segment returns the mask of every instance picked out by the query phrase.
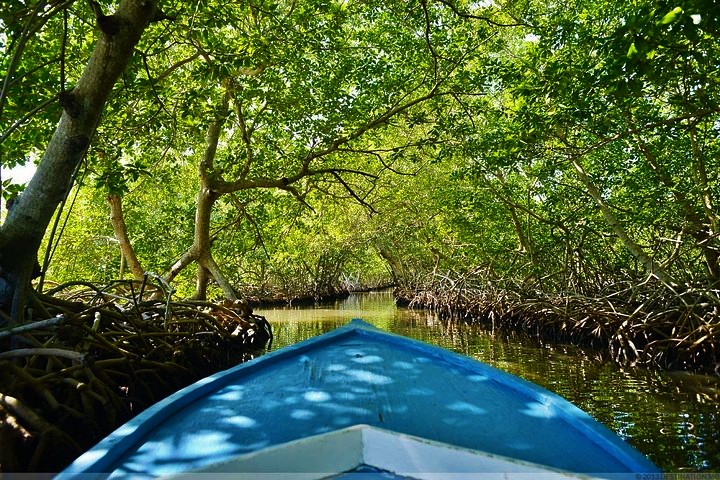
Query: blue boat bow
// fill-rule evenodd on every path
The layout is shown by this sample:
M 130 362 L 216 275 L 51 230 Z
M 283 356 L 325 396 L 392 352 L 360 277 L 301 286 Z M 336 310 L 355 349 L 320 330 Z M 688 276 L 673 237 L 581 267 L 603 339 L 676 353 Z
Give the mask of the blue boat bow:
M 361 424 L 411 436 L 569 472 L 608 477 L 618 474 L 659 472 L 649 460 L 580 409 L 560 397 L 536 385 L 472 359 L 413 339 L 387 333 L 357 319 L 334 331 L 270 353 L 200 381 L 176 393 L 138 415 L 79 458 L 59 476 L 62 480 L 76 475 L 121 478 L 149 478 L 192 471 L 248 453 Z

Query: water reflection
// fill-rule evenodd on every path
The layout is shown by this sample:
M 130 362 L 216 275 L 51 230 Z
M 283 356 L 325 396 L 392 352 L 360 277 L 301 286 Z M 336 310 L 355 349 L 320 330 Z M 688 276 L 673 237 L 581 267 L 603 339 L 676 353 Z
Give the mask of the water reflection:
M 281 308 L 258 311 L 272 323 L 275 335 L 275 349 L 330 331 L 358 316 L 382 329 L 444 347 L 475 358 L 543 386 L 567 398 L 624 438 L 667 472 L 690 471 L 720 471 L 720 378 L 674 372 L 665 373 L 636 369 L 623 369 L 604 361 L 596 351 L 565 345 L 542 345 L 529 338 L 496 334 L 478 326 L 445 325 L 430 313 L 396 308 L 390 291 L 354 295 L 330 306 Z

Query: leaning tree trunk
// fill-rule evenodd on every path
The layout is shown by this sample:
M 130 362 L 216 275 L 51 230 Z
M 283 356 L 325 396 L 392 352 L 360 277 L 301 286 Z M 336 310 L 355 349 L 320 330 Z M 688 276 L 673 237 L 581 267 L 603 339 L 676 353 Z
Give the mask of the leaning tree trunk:
M 653 275 L 666 284 L 675 286 L 676 282 L 644 249 L 631 238 L 619 220 L 615 217 L 607 203 L 603 198 L 598 188 L 593 182 L 581 164 L 576 159 L 572 159 L 572 164 L 579 179 L 595 202 L 598 206 L 604 219 L 626 248 L 634 257 L 644 265 L 647 273 Z
M 720 255 L 714 247 L 713 241 L 716 236 L 716 232 L 712 202 L 708 194 L 707 181 L 703 159 L 697 148 L 693 133 L 691 135 L 693 155 L 695 159 L 694 171 L 696 171 L 698 185 L 703 193 L 702 203 L 705 217 L 701 218 L 697 212 L 695 206 L 685 193 L 664 169 L 650 147 L 639 135 L 635 135 L 636 142 L 646 161 L 664 187 L 671 193 L 683 212 L 685 221 L 691 226 L 690 234 L 696 241 L 695 245 L 702 253 L 705 260 L 707 275 L 711 283 L 720 280 Z
M 136 280 L 143 280 L 144 276 L 144 271 L 130 242 L 122 208 L 122 200 L 119 195 L 109 194 L 107 199 L 111 212 L 111 223 L 115 236 L 119 243 L 121 253 Z
M 32 274 L 41 242 L 47 227 L 57 207 L 71 187 L 73 174 L 84 157 L 95 131 L 110 92 L 132 55 L 135 47 L 152 18 L 158 14 L 154 0 L 123 0 L 114 15 L 102 16 L 101 34 L 86 67 L 74 88 L 62 93 L 60 97 L 63 113 L 35 174 L 18 202 L 14 205 L 0 231 L 0 265 L 5 294 L 4 303 L 9 303 L 7 296 L 12 295 L 12 316 L 14 321 L 21 321 Z

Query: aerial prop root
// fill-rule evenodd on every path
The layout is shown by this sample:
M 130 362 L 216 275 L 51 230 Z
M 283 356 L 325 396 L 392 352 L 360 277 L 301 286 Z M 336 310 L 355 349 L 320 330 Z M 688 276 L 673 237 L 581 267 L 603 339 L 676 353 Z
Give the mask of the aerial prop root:
M 683 289 L 667 286 L 659 282 L 655 284 L 621 285 L 606 288 L 607 293 L 588 295 L 569 293 L 550 293 L 537 290 L 530 292 L 520 286 L 505 282 L 466 278 L 461 281 L 447 277 L 434 278 L 423 287 L 396 293 L 411 307 L 427 308 L 436 311 L 446 321 L 484 324 L 493 329 L 526 333 L 543 340 L 567 342 L 595 347 L 619 364 L 689 370 L 720 375 L 720 291 L 717 287 L 688 287 Z

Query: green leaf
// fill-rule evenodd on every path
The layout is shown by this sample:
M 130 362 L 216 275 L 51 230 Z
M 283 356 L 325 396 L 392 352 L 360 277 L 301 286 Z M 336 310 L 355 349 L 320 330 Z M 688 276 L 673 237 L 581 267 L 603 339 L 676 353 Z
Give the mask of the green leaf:
M 665 25 L 673 22 L 676 20 L 677 16 L 684 12 L 682 8 L 678 6 L 679 7 L 676 7 L 668 13 L 660 20 L 659 25 Z
M 630 58 L 635 57 L 633 56 L 637 55 L 638 51 L 636 47 L 635 42 L 633 42 L 630 46 L 627 53 L 627 57 Z

